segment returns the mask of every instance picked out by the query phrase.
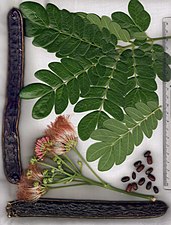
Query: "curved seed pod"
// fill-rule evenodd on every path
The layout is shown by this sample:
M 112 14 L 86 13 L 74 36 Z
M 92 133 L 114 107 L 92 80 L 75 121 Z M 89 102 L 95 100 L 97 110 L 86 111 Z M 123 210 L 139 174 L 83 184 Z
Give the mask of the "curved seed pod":
M 19 94 L 20 90 L 23 85 L 24 61 L 24 41 L 23 22 L 21 14 L 18 9 L 13 8 L 8 14 L 8 76 L 6 97 L 6 101 L 4 113 L 3 124 L 3 130 L 2 135 L 3 133 L 2 141 L 4 168 L 5 174 L 9 182 L 13 183 L 17 183 L 19 181 L 21 174 L 20 148 L 19 139 L 18 125 L 20 112 L 20 101 Z

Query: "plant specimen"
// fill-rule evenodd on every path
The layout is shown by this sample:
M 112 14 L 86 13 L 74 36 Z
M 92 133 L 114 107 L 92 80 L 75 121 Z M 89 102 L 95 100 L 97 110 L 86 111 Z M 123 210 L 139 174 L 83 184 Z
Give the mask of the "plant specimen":
M 55 53 L 60 62 L 50 62 L 47 69 L 41 69 L 35 73 L 35 77 L 42 82 L 30 84 L 21 90 L 20 97 L 24 99 L 30 99 L 39 98 L 33 107 L 32 114 L 33 118 L 37 119 L 41 119 L 49 115 L 54 107 L 56 114 L 60 114 L 64 112 L 69 103 L 74 104 L 74 112 L 87 112 L 86 116 L 81 119 L 78 126 L 78 132 L 79 136 L 82 140 L 86 140 L 90 137 L 100 142 L 95 143 L 88 148 L 87 153 L 87 161 L 93 161 L 99 159 L 98 169 L 101 171 L 109 170 L 113 165 L 117 165 L 124 162 L 127 155 L 131 154 L 135 146 L 141 144 L 144 135 L 150 138 L 154 129 L 156 129 L 158 122 L 162 117 L 162 113 L 160 109 L 158 96 L 156 92 L 157 88 L 156 75 L 163 81 L 168 82 L 171 78 L 171 70 L 169 66 L 171 59 L 170 55 L 165 52 L 163 47 L 155 42 L 164 38 L 150 38 L 146 32 L 150 24 L 151 19 L 149 14 L 138 0 L 130 0 L 128 7 L 129 16 L 123 12 L 116 12 L 112 13 L 111 17 L 105 16 L 100 17 L 92 13 L 87 14 L 82 12 L 72 13 L 64 9 L 61 10 L 52 4 L 47 4 L 46 8 L 35 2 L 25 2 L 20 5 L 20 9 L 25 19 L 25 36 L 33 38 L 33 45 L 44 48 L 51 53 Z
M 49 190 L 54 189 L 64 188 L 85 185 L 93 185 L 117 192 L 153 201 L 157 199 L 151 195 L 147 195 L 132 191 L 124 190 L 113 186 L 107 183 L 101 179 L 82 156 L 76 147 L 77 145 L 77 136 L 75 130 L 68 117 L 63 116 L 59 116 L 45 131 L 44 136 L 38 139 L 35 144 L 34 156 L 31 158 L 30 163 L 26 172 L 22 176 L 20 181 L 18 185 L 18 193 L 17 195 L 19 200 L 32 201 L 36 201 L 42 196 L 46 194 Z M 82 171 L 82 167 L 84 165 L 92 172 L 95 177 L 95 180 L 89 178 L 84 175 Z M 79 159 L 77 164 L 72 161 L 68 154 L 71 151 L 73 151 Z

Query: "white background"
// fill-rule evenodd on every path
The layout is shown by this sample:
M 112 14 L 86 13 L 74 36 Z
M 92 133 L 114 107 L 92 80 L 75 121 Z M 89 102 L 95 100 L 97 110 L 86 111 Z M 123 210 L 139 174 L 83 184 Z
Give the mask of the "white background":
M 47 224 L 51 225 L 55 224 L 68 225 L 73 224 L 91 225 L 104 224 L 108 225 L 113 224 L 121 225 L 126 224 L 156 224 L 169 225 L 171 220 L 171 211 L 169 209 L 166 215 L 162 217 L 154 219 L 138 220 L 104 220 L 68 219 L 46 218 L 7 218 L 5 207 L 8 201 L 14 200 L 16 197 L 16 186 L 9 184 L 6 180 L 3 172 L 2 153 L 0 150 L 0 225 L 13 224 L 17 225 L 24 224 L 42 225 Z M 157 199 L 165 201 L 171 207 L 171 191 L 167 191 L 163 189 L 163 168 L 162 129 L 162 122 L 160 122 L 151 139 L 145 138 L 142 144 L 136 148 L 133 154 L 120 166 L 115 167 L 105 173 L 98 173 L 102 178 L 113 185 L 124 188 L 123 184 L 120 182 L 120 178 L 125 175 L 130 175 L 133 168 L 132 164 L 137 159 L 143 159 L 143 154 L 146 149 L 150 149 L 152 152 L 154 160 L 154 173 L 157 177 L 156 184 L 161 189 Z M 23 101 L 20 124 L 20 132 L 22 156 L 23 167 L 26 168 L 29 159 L 32 154 L 35 139 L 42 135 L 43 131 L 49 123 L 55 119 L 55 114 L 53 113 L 46 119 L 37 121 L 31 118 L 31 111 L 34 101 Z M 50 2 L 56 4 L 60 9 L 65 8 L 71 11 L 80 11 L 93 12 L 102 15 L 109 15 L 115 11 L 123 11 L 127 12 L 127 8 L 128 0 L 55 0 L 50 1 L 40 0 L 37 1 L 45 5 Z M 7 26 L 6 19 L 8 11 L 13 7 L 18 7 L 22 1 L 18 0 L 0 0 L 0 103 L 0 112 L 1 118 L 0 123 L 2 123 L 2 119 L 5 97 L 7 70 Z M 46 52 L 45 50 L 37 48 L 32 45 L 31 40 L 27 38 L 25 41 L 26 50 L 25 63 L 25 84 L 26 84 L 36 81 L 33 74 L 40 69 L 47 68 L 48 63 L 56 60 L 55 56 Z M 65 189 L 48 194 L 47 197 L 68 198 L 93 199 L 120 200 L 128 200 L 133 199 L 127 196 L 104 190 L 94 187 L 86 187 Z M 171 16 L 171 8 L 169 0 L 157 0 L 153 1 L 147 0 L 141 0 L 143 4 L 152 17 L 151 25 L 148 31 L 149 36 L 154 37 L 162 36 L 162 18 L 164 17 Z M 65 113 L 67 114 L 71 114 L 71 119 L 76 127 L 83 114 L 73 114 L 73 107 L 69 106 Z M 81 142 L 80 139 L 78 147 L 82 154 L 85 156 L 87 147 L 91 142 Z M 160 102 L 162 105 L 162 82 L 158 80 L 158 93 L 160 96 Z M 93 177 L 88 170 L 84 169 L 85 175 Z M 96 162 L 90 165 L 96 170 L 97 166 Z M 146 193 L 143 187 L 140 191 Z

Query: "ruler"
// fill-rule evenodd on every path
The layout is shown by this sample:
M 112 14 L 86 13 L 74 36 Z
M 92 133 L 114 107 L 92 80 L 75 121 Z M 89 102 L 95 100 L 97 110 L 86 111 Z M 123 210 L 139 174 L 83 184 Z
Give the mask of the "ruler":
M 167 82 L 163 82 L 163 183 L 164 189 L 171 189 L 171 81 Z M 166 17 L 164 18 L 163 19 L 163 36 L 171 36 L 171 17 Z M 163 45 L 165 49 L 165 51 L 171 55 L 171 39 L 164 39 L 163 41 Z M 163 72 L 164 77 L 166 72 L 164 69 Z

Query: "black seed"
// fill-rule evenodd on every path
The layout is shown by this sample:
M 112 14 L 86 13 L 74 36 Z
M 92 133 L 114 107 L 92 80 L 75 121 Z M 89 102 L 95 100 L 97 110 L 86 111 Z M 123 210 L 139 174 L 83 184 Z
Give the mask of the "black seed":
M 138 188 L 138 186 L 136 182 L 133 182 L 132 184 L 132 188 L 135 190 L 139 189 Z
M 143 177 L 138 181 L 138 185 L 140 185 L 140 186 L 144 184 L 145 182 L 145 178 Z
M 132 188 L 132 184 L 130 183 L 129 183 L 126 188 L 127 193 L 128 192 L 131 192 L 133 187 Z
M 145 173 L 147 175 L 148 175 L 153 172 L 153 168 L 151 167 L 147 169 Z
M 151 181 L 149 181 L 146 185 L 146 189 L 149 190 L 151 189 L 152 185 Z
M 132 179 L 135 180 L 136 178 L 136 174 L 133 170 L 132 175 Z
M 142 163 L 142 161 L 138 160 L 140 161 L 136 161 L 134 164 L 135 167 L 137 167 L 141 165 Z
M 151 152 L 149 150 L 144 153 L 144 157 L 150 156 Z
M 153 186 L 153 190 L 156 194 L 159 193 L 159 190 L 157 186 Z
M 150 166 L 153 162 L 152 156 L 147 156 L 147 162 Z
M 130 180 L 130 177 L 129 176 L 126 176 L 122 177 L 121 181 L 124 182 L 126 182 Z
M 156 179 L 154 175 L 150 174 L 148 174 L 148 178 L 152 181 L 155 181 Z
M 137 172 L 141 172 L 144 168 L 145 167 L 144 164 L 140 164 L 137 168 L 136 170 Z

